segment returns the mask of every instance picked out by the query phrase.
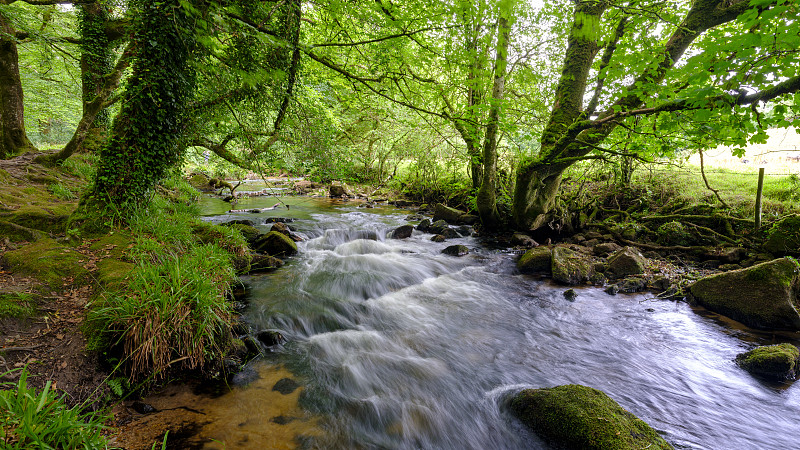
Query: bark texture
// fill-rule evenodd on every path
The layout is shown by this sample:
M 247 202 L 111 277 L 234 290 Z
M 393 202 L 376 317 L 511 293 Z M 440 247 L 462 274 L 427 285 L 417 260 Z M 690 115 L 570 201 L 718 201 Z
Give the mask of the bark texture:
M 19 70 L 19 60 L 14 30 L 6 17 L 0 12 L 0 159 L 6 159 L 26 151 L 36 149 L 28 138 L 25 129 L 24 116 L 23 92 Z

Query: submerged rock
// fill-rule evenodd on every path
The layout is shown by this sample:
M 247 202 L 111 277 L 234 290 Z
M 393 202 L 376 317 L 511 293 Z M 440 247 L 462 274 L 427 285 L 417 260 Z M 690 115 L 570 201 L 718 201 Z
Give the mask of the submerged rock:
M 594 273 L 593 265 L 587 256 L 564 247 L 557 247 L 552 250 L 551 268 L 553 279 L 558 282 L 569 285 L 578 285 L 582 284 L 590 279 Z
M 282 344 L 286 342 L 286 340 L 282 334 L 282 333 L 276 330 L 264 330 L 256 333 L 256 339 L 264 345 L 269 347 Z
M 290 394 L 300 387 L 299 383 L 292 379 L 288 378 L 282 378 L 273 386 L 272 391 L 276 391 L 284 395 Z
M 617 277 L 624 277 L 632 275 L 639 275 L 644 273 L 647 261 L 636 248 L 626 247 L 617 251 L 609 257 L 607 264 L 608 272 Z
M 800 266 L 794 259 L 782 258 L 743 269 L 731 271 L 706 277 L 696 282 L 689 287 L 692 297 L 701 305 L 713 311 L 725 315 L 754 328 L 765 329 L 779 329 L 800 330 L 800 314 L 798 310 L 798 294 L 800 290 L 800 281 L 797 276 Z
M 438 234 L 436 235 L 434 235 L 431 239 L 431 241 L 436 242 L 444 242 L 446 239 L 444 235 Z
M 297 253 L 297 246 L 293 240 L 289 237 L 276 231 L 270 231 L 269 233 L 259 236 L 253 245 L 254 250 L 267 253 L 272 256 L 287 255 L 291 255 Z
M 517 262 L 517 268 L 523 273 L 550 273 L 552 265 L 551 260 L 551 249 L 547 247 L 541 246 L 529 250 L 522 255 Z
M 462 256 L 466 255 L 470 252 L 467 247 L 463 245 L 451 245 L 442 250 L 442 253 L 447 255 L 454 256 Z
M 558 448 L 582 450 L 632 449 L 673 449 L 670 445 L 662 438 L 646 423 L 621 407 L 615 401 L 599 390 L 580 385 L 565 385 L 551 388 L 523 390 L 511 399 L 510 406 L 514 415 L 541 437 Z
M 567 289 L 567 290 L 563 292 L 563 296 L 569 301 L 574 301 L 578 296 L 578 295 L 574 289 Z
M 278 258 L 272 256 L 256 253 L 251 253 L 250 273 L 264 272 L 274 270 L 283 266 L 284 262 Z
M 785 343 L 782 344 L 758 347 L 747 352 L 737 355 L 736 360 L 738 365 L 752 374 L 769 378 L 780 380 L 791 380 L 795 379 L 797 370 L 800 365 L 800 350 L 792 344 Z
M 394 239 L 405 239 L 411 237 L 414 229 L 414 225 L 406 224 L 408 225 L 403 225 L 397 228 L 392 232 L 391 237 Z

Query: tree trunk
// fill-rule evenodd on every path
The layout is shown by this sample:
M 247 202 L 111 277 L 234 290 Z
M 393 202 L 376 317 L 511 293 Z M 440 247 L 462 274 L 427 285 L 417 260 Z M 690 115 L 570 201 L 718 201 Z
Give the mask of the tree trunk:
M 95 151 L 104 143 L 109 122 L 109 112 L 103 107 L 98 111 L 92 111 L 96 106 L 91 103 L 97 97 L 102 95 L 106 76 L 112 69 L 112 60 L 111 44 L 106 29 L 106 25 L 109 20 L 109 15 L 104 5 L 96 2 L 79 6 L 79 31 L 81 38 L 81 58 L 80 62 L 82 86 L 83 110 L 83 117 L 94 115 L 94 119 L 85 131 L 85 135 L 77 147 L 79 151 Z
M 0 12 L 0 159 L 6 159 L 26 151 L 35 150 L 35 148 L 28 138 L 25 130 L 24 117 L 23 92 L 19 70 L 19 60 L 16 42 L 14 39 L 15 31 L 5 17 Z
M 487 229 L 495 229 L 499 227 L 500 221 L 496 205 L 497 151 L 497 137 L 499 125 L 499 116 L 504 96 L 509 36 L 510 31 L 509 18 L 512 6 L 510 0 L 501 3 L 498 21 L 498 32 L 492 99 L 483 147 L 483 167 L 482 182 L 477 194 L 476 203 L 483 227 Z
M 524 230 L 533 230 L 539 228 L 547 222 L 549 213 L 554 205 L 562 177 L 563 170 L 552 171 L 548 165 L 531 165 L 519 171 L 516 180 L 512 211 L 517 227 Z

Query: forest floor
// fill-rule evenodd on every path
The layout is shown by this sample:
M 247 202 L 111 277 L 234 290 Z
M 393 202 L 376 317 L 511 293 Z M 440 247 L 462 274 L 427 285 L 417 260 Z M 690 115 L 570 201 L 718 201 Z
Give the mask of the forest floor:
M 52 386 L 64 394 L 67 405 L 81 404 L 99 406 L 99 402 L 108 392 L 103 383 L 108 374 L 100 367 L 96 354 L 86 351 L 86 341 L 81 329 L 85 316 L 86 306 L 92 294 L 91 283 L 75 282 L 67 277 L 43 282 L 32 272 L 13 272 L 0 265 L 0 294 L 8 298 L 22 298 L 33 315 L 16 314 L 0 319 L 0 368 L 3 372 L 1 382 L 13 382 L 18 378 L 23 367 L 28 368 L 28 386 L 42 388 L 49 380 Z M 60 198 L 53 194 L 53 186 L 61 186 L 65 190 L 79 190 L 86 180 L 64 169 L 48 169 L 32 162 L 37 153 L 29 153 L 13 159 L 0 161 L 0 262 L 7 252 L 14 252 L 26 243 L 12 238 L 27 234 L 34 236 L 64 237 L 56 231 L 77 204 L 77 198 Z M 77 260 L 90 275 L 96 268 L 96 261 L 102 256 L 85 245 L 72 248 L 82 256 Z M 43 258 L 49 255 L 35 255 Z

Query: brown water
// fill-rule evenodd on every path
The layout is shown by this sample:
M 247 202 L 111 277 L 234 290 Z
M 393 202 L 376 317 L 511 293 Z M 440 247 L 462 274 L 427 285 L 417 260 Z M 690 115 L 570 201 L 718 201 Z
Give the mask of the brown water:
M 250 306 L 245 317 L 258 328 L 280 329 L 290 341 L 279 353 L 253 365 L 263 378 L 205 405 L 213 413 L 200 433 L 210 442 L 206 448 L 370 448 L 489 449 L 548 448 L 507 413 L 504 400 L 518 389 L 576 383 L 599 388 L 656 429 L 676 448 L 709 449 L 800 449 L 800 386 L 760 382 L 733 364 L 735 355 L 758 344 L 788 341 L 800 345 L 798 334 L 773 335 L 757 333 L 679 302 L 652 299 L 645 295 L 609 295 L 596 288 L 581 288 L 574 303 L 563 298 L 563 288 L 515 272 L 512 254 L 483 248 L 478 240 L 468 237 L 437 244 L 421 233 L 402 241 L 385 238 L 387 230 L 404 223 L 405 211 L 360 209 L 354 204 L 333 204 L 326 200 L 292 198 L 290 210 L 234 216 L 260 220 L 269 215 L 299 218 L 293 224 L 310 239 L 300 245 L 300 254 L 273 274 L 250 277 Z M 305 386 L 293 397 L 281 396 L 278 402 L 272 387 L 282 376 L 296 379 Z M 440 254 L 442 248 L 455 242 L 469 246 L 471 254 L 461 259 Z M 238 208 L 271 206 L 275 199 L 254 199 Z M 273 419 L 279 416 L 300 418 L 279 426 Z M 214 221 L 231 220 L 232 214 L 211 217 Z

